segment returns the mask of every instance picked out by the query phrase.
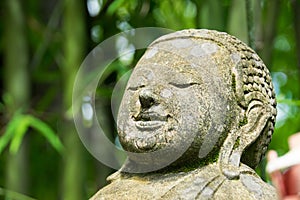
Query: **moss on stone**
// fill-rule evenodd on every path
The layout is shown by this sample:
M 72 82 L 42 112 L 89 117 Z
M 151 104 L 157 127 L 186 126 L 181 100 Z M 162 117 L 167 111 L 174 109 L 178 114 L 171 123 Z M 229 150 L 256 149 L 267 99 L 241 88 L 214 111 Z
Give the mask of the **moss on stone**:
M 217 161 L 219 157 L 219 149 L 217 152 L 216 149 L 217 148 L 213 149 L 211 153 L 209 154 L 204 158 L 190 161 L 185 163 L 185 165 L 175 166 L 171 165 L 165 168 L 153 173 L 158 173 L 156 172 L 163 173 L 171 173 L 188 172 L 197 169 L 197 168 L 205 166 L 212 163 L 217 162 Z
M 238 148 L 240 144 L 240 137 L 238 137 L 237 140 L 236 140 L 234 145 L 233 148 L 234 149 Z
M 235 74 L 232 74 L 232 88 L 234 91 L 235 94 L 236 92 L 236 79 Z
M 246 116 L 244 116 L 243 121 L 242 119 L 239 123 L 239 127 L 241 127 L 247 124 L 248 122 L 248 120 Z

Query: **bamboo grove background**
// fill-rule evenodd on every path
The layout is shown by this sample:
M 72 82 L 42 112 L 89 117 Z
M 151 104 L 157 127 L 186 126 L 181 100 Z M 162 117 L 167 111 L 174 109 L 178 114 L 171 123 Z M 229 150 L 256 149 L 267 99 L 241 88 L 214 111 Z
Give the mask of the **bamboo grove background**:
M 225 31 L 236 36 L 253 47 L 261 57 L 271 72 L 277 93 L 278 109 L 277 125 L 270 147 L 282 154 L 288 151 L 287 142 L 288 136 L 300 130 L 300 0 L 138 0 L 53 0 L 49 1 L 29 0 L 1 0 L 0 5 L 0 92 L 0 199 L 10 199 L 21 200 L 40 199 L 47 200 L 56 199 L 77 200 L 86 199 L 106 184 L 105 179 L 113 170 L 101 164 L 89 154 L 80 141 L 74 127 L 71 110 L 73 84 L 76 73 L 85 56 L 100 42 L 113 35 L 130 28 L 147 27 L 163 27 L 175 30 L 190 28 L 205 28 Z M 119 58 L 106 73 L 97 91 L 97 99 L 101 101 L 100 107 L 105 114 L 101 115 L 106 130 L 111 133 L 111 139 L 116 135 L 110 108 L 110 98 L 114 85 L 118 79 L 134 65 L 142 54 L 137 52 L 133 57 L 125 62 Z M 265 160 L 257 170 L 264 180 L 269 180 L 264 171 Z

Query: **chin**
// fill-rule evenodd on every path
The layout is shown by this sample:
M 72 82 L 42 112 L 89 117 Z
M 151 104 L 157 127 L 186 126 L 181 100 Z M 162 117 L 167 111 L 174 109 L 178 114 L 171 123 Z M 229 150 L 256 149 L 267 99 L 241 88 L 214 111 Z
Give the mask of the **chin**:
M 168 122 L 154 121 L 138 121 L 133 123 L 136 125 L 132 127 L 128 130 L 124 131 L 120 130 L 118 131 L 120 140 L 120 142 L 125 150 L 129 152 L 138 153 L 143 153 L 154 152 L 165 148 L 173 145 L 176 138 L 177 132 L 173 128 L 169 128 L 170 126 Z

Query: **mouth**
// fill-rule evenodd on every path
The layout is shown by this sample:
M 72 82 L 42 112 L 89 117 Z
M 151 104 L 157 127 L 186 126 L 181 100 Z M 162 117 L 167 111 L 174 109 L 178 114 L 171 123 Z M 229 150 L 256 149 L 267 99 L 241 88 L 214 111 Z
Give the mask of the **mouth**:
M 136 127 L 141 130 L 149 130 L 147 131 L 155 130 L 159 128 L 165 124 L 167 122 L 169 115 L 165 116 L 160 115 L 156 113 L 150 112 L 143 112 L 139 114 L 138 115 L 137 117 L 133 116 L 133 118 L 135 122 Z

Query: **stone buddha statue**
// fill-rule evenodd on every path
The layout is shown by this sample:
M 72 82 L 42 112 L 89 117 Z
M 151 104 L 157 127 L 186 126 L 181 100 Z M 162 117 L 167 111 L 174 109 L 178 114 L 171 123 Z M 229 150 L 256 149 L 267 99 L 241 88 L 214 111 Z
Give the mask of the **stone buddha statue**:
M 119 138 L 123 147 L 128 153 L 128 159 L 120 170 L 108 178 L 109 184 L 97 192 L 91 199 L 200 199 L 278 199 L 275 189 L 260 178 L 254 170 L 265 154 L 273 132 L 276 114 L 276 101 L 269 71 L 255 52 L 238 39 L 228 34 L 210 30 L 198 30 L 190 29 L 176 32 L 160 37 L 151 44 L 133 71 L 129 80 L 120 106 L 117 123 Z

